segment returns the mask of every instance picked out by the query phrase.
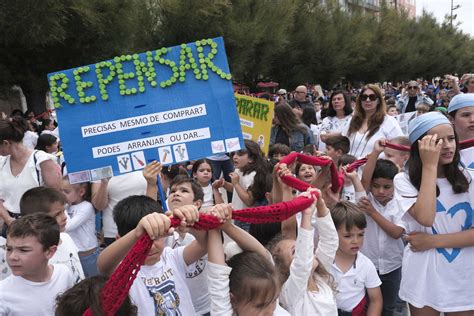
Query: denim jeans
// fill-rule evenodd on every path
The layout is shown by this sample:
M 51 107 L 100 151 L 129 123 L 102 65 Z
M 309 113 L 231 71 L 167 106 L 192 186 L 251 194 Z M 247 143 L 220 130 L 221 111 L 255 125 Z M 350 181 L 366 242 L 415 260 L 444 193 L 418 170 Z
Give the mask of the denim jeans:
M 400 285 L 401 279 L 401 267 L 391 272 L 383 275 L 378 274 L 382 282 L 381 286 L 380 286 L 383 298 L 383 305 L 382 316 L 391 316 L 394 314 Z
M 97 247 L 95 251 L 91 254 L 86 256 L 79 256 L 80 261 L 86 278 L 98 275 L 97 263 L 97 259 L 100 253 L 99 247 Z

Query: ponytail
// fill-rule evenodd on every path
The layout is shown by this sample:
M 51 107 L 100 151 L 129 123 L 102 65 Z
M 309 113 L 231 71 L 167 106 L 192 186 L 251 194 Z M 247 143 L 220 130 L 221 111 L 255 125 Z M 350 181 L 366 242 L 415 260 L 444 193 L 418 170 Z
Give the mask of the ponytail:
M 23 142 L 22 141 L 25 133 L 28 129 L 28 123 L 24 118 L 16 116 L 18 117 L 13 117 L 9 119 L 0 120 L 0 141 L 6 140 L 17 143 Z

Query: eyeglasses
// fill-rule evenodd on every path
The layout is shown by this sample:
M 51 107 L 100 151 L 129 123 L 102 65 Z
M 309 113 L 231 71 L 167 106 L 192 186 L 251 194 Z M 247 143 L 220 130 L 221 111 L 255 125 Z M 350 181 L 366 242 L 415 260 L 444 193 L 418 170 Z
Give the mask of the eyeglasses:
M 374 101 L 378 99 L 377 95 L 375 94 L 368 94 L 370 95 L 365 94 L 361 94 L 360 97 L 361 101 L 368 101 L 366 100 Z
M 406 88 L 409 90 L 415 90 L 419 88 L 416 86 L 410 86 Z

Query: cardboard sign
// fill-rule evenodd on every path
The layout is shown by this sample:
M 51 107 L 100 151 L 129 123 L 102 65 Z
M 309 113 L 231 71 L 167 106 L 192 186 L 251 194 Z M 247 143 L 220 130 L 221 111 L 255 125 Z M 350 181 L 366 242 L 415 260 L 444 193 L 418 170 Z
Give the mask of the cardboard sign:
M 71 182 L 83 182 L 143 169 L 149 161 L 158 160 L 166 165 L 197 159 L 215 154 L 236 151 L 244 146 L 234 98 L 231 79 L 223 39 L 214 38 L 138 54 L 119 56 L 107 61 L 54 73 L 48 75 L 52 98 L 56 109 L 64 151 Z
M 397 120 L 401 128 L 404 135 L 408 135 L 408 125 L 410 121 L 416 117 L 416 111 L 414 111 L 412 112 L 404 113 L 394 116 Z
M 235 94 L 236 104 L 240 119 L 240 123 L 242 128 L 242 132 L 244 139 L 249 139 L 257 142 L 264 153 L 267 154 L 269 149 L 270 138 L 270 134 L 274 112 L 274 102 L 263 99 L 237 94 Z

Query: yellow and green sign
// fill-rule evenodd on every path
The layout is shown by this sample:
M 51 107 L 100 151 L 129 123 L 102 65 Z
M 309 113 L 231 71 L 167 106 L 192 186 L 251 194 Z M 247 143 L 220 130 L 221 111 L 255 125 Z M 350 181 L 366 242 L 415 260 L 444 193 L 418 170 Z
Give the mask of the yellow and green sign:
M 235 94 L 237 110 L 240 118 L 240 122 L 244 139 L 249 139 L 258 143 L 265 154 L 268 153 L 270 138 L 270 133 L 274 110 L 274 102 L 263 99 L 246 96 L 245 95 Z

